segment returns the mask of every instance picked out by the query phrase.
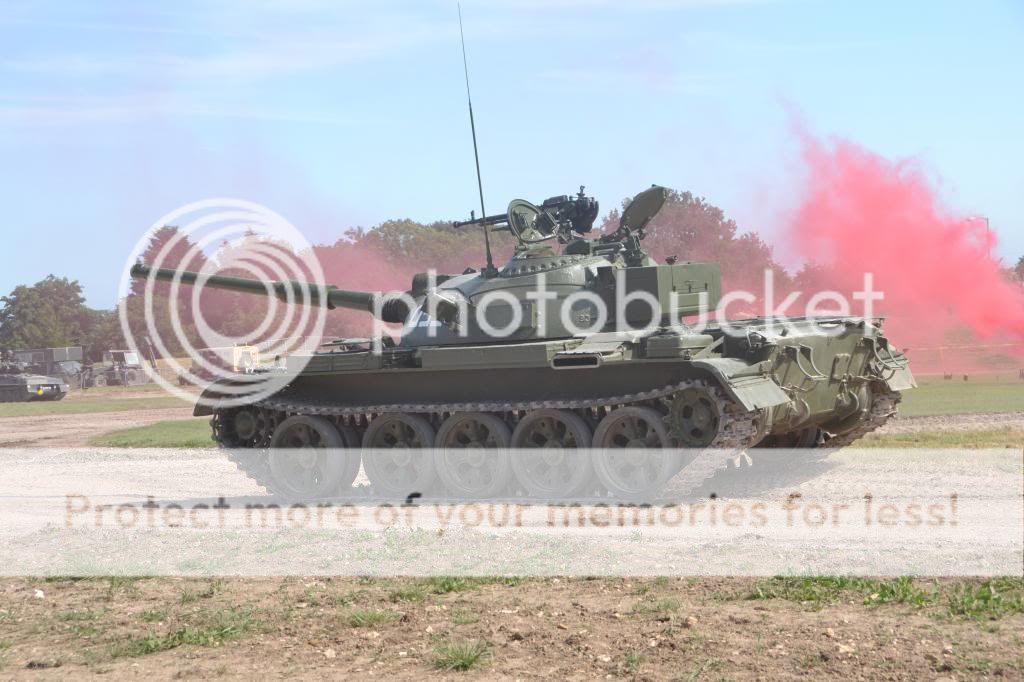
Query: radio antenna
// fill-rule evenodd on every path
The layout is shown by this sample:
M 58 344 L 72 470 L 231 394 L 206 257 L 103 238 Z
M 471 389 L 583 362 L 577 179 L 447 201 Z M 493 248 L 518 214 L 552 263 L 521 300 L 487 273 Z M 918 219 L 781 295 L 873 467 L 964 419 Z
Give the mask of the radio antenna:
M 484 205 L 484 197 L 477 142 L 470 87 L 461 9 L 461 3 L 457 3 L 459 20 L 460 35 L 469 114 L 470 119 L 476 172 L 481 210 L 481 220 L 485 219 L 487 214 Z M 484 221 L 483 226 L 485 241 L 486 265 L 483 273 L 485 277 L 492 277 L 498 273 L 494 265 L 490 246 L 488 222 Z

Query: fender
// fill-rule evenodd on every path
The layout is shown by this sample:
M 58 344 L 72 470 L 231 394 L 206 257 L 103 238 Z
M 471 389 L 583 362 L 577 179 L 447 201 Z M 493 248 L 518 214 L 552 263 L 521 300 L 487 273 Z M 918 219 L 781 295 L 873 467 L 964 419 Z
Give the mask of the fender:
M 695 367 L 705 370 L 719 381 L 731 398 L 748 410 L 755 410 L 772 407 L 790 402 L 790 398 L 766 372 L 763 362 L 751 365 L 739 360 L 730 358 L 714 358 L 692 361 Z

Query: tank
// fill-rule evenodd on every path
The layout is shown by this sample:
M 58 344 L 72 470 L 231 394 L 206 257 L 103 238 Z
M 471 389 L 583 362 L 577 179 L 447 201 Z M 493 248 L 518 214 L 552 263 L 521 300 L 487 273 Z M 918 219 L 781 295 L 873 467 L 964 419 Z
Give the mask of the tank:
M 6 353 L 0 360 L 0 402 L 20 402 L 36 400 L 62 400 L 68 392 L 68 386 L 62 378 L 35 373 L 38 368 L 31 364 L 16 360 L 12 354 Z
M 614 232 L 591 236 L 599 203 L 583 193 L 550 198 L 539 205 L 514 199 L 506 212 L 453 225 L 511 232 L 517 244 L 514 256 L 501 268 L 490 265 L 456 275 L 417 274 L 406 292 L 362 292 L 314 283 L 265 282 L 213 275 L 204 285 L 294 300 L 307 286 L 306 302 L 331 308 L 357 309 L 403 327 L 397 338 L 339 339 L 300 359 L 290 358 L 286 368 L 222 379 L 205 388 L 194 415 L 211 417 L 212 435 L 246 473 L 272 493 L 303 500 L 349 494 L 361 465 L 375 496 L 400 499 L 430 494 L 477 498 L 509 497 L 650 500 L 689 495 L 719 470 L 757 460 L 756 447 L 842 447 L 882 425 L 895 414 L 902 392 L 915 386 L 906 358 L 882 333 L 882 319 L 840 316 L 767 318 L 710 322 L 691 319 L 719 302 L 721 291 L 719 265 L 705 262 L 656 262 L 642 248 L 645 229 L 667 199 L 667 189 L 655 186 L 633 197 Z M 228 399 L 229 389 L 265 372 L 286 372 L 285 386 L 272 395 L 243 404 Z M 134 265 L 132 277 L 195 283 L 200 274 Z M 309 448 L 324 448 L 329 456 L 311 456 Z

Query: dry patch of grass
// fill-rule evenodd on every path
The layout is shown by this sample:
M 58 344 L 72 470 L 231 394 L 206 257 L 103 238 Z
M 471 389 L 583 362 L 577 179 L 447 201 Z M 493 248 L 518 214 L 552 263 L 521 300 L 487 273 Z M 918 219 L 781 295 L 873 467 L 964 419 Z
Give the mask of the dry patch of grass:
M 185 645 L 208 647 L 219 646 L 254 630 L 258 623 L 249 609 L 223 609 L 225 610 L 202 611 L 188 618 L 190 622 L 165 633 L 149 633 L 142 637 L 130 639 L 111 645 L 108 650 L 110 658 L 136 657 L 169 650 Z
M 401 614 L 393 611 L 373 609 L 360 609 L 351 611 L 347 616 L 346 621 L 352 627 L 374 627 L 389 624 L 397 621 L 401 619 Z
M 479 665 L 491 656 L 489 644 L 481 640 L 450 640 L 435 646 L 433 653 L 433 666 L 441 670 L 454 671 L 466 671 Z

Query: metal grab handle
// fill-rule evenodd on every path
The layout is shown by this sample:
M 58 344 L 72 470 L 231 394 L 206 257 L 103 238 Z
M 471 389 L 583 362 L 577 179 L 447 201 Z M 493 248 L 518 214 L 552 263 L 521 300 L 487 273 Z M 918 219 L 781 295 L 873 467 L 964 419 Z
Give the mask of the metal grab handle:
M 828 377 L 819 370 L 814 363 L 812 349 L 808 346 L 800 345 L 794 346 L 787 346 L 787 351 L 794 357 L 796 366 L 807 378 L 813 381 L 820 381 L 827 380 Z M 811 368 L 814 372 L 813 374 L 807 371 L 801 361 L 801 354 L 806 351 Z
M 900 360 L 895 357 L 887 346 L 884 349 L 888 356 L 888 360 L 882 358 L 879 353 L 879 345 L 876 339 L 864 339 L 870 343 L 873 357 L 883 369 L 891 371 L 893 373 L 907 367 L 907 363 L 906 359 Z

